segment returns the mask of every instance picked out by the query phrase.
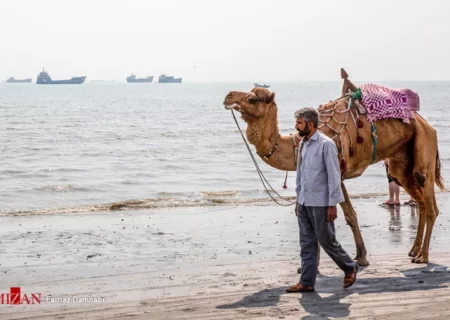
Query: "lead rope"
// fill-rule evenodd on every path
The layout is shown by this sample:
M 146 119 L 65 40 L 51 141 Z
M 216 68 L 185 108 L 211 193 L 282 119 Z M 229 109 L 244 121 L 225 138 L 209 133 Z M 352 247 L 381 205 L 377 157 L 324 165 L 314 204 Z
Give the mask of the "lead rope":
M 289 206 L 293 205 L 297 202 L 295 201 L 291 201 L 287 199 L 282 197 L 281 195 L 277 193 L 269 183 L 263 174 L 257 163 L 243 134 L 233 110 L 231 108 L 231 112 L 233 116 L 235 122 L 243 139 L 255 166 L 256 169 L 262 183 L 266 191 L 274 202 L 281 206 Z M 265 181 L 270 188 L 278 197 L 284 201 L 288 202 L 287 204 L 283 204 L 278 202 L 278 200 L 274 198 L 268 189 L 265 183 Z M 287 179 L 287 173 L 286 175 L 286 179 Z M 286 180 L 285 182 L 286 185 Z

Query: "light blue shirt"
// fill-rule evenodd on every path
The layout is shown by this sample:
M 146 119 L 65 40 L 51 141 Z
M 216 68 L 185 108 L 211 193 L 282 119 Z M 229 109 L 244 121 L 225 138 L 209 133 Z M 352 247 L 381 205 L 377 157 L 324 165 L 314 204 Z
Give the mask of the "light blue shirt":
M 341 174 L 339 165 L 337 148 L 333 140 L 317 130 L 308 141 L 301 141 L 305 144 L 302 149 L 302 162 L 298 161 L 297 166 L 296 188 L 297 202 L 302 205 L 307 206 L 325 207 L 330 206 L 335 206 L 339 203 L 345 201 L 341 187 Z M 300 144 L 299 150 L 302 148 Z

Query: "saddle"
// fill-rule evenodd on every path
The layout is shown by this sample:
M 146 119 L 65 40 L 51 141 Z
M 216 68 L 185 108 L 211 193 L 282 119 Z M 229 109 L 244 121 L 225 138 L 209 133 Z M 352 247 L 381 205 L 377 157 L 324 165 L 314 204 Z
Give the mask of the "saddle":
M 420 110 L 420 99 L 418 94 L 409 88 L 394 89 L 375 84 L 364 84 L 358 87 L 355 86 L 348 78 L 347 72 L 341 67 L 341 77 L 344 81 L 342 92 L 343 95 L 349 92 L 349 91 L 354 92 L 361 90 L 361 98 L 355 102 L 361 114 L 367 113 L 367 120 L 373 122 L 385 119 L 401 119 L 406 123 L 410 123 L 409 119 L 414 119 L 414 112 Z

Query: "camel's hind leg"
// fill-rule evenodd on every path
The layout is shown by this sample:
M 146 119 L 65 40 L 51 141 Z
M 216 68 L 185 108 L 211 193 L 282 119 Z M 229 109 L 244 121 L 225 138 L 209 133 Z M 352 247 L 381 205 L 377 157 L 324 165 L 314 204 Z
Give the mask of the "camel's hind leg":
M 417 202 L 419 209 L 419 221 L 415 241 L 408 255 L 412 257 L 411 263 L 428 263 L 429 259 L 429 248 L 432 231 L 438 213 L 435 199 L 433 174 L 428 175 L 428 179 L 424 181 L 424 187 L 421 186 L 421 181 L 417 181 L 416 176 L 418 175 L 413 174 L 411 169 L 407 171 L 397 162 L 390 160 L 390 172 L 408 193 Z M 435 168 L 429 168 L 429 172 Z
M 391 175 L 417 203 L 419 212 L 419 218 L 415 241 L 408 255 L 412 257 L 418 256 L 421 250 L 426 220 L 426 216 L 425 203 L 423 199 L 423 191 L 422 189 L 415 179 L 412 169 L 404 166 L 398 161 L 394 159 L 389 159 L 389 175 Z
M 435 221 L 439 212 L 437 207 L 434 189 L 434 184 L 437 183 L 440 187 L 444 187 L 440 178 L 440 163 L 438 155 L 437 138 L 435 130 L 422 122 L 422 119 L 418 119 L 415 138 L 413 142 L 413 162 L 403 166 L 399 160 L 393 159 L 389 172 L 417 202 L 419 207 L 419 223 L 415 241 L 409 255 L 413 257 L 412 262 L 419 263 L 427 263 L 429 258 L 429 248 L 431 236 Z
M 420 215 L 424 218 L 426 226 L 425 235 L 421 249 L 417 255 L 412 259 L 412 262 L 417 263 L 428 263 L 429 259 L 429 248 L 431 237 L 432 232 L 437 215 L 436 211 L 435 211 L 433 203 L 434 199 L 433 194 L 434 192 L 433 187 L 429 188 L 425 187 L 423 200 L 424 206 L 424 212 L 422 215 L 422 208 Z M 431 193 L 429 190 L 426 189 L 431 189 Z
M 438 152 L 437 132 L 421 117 L 416 117 L 416 135 L 414 141 L 414 163 L 412 171 L 414 175 L 415 182 L 420 186 L 421 196 L 418 203 L 420 212 L 419 227 L 423 229 L 425 224 L 425 234 L 421 248 L 416 256 L 412 260 L 412 262 L 419 263 L 428 263 L 429 257 L 429 248 L 432 232 L 436 218 L 439 213 L 436 202 L 434 187 L 435 183 L 442 189 L 443 185 L 440 173 L 440 162 Z
M 432 232 L 437 215 L 438 215 L 437 206 L 435 199 L 433 183 L 427 181 L 424 187 L 419 189 L 420 191 L 413 196 L 419 207 L 419 223 L 415 240 L 412 248 L 408 255 L 414 258 L 412 258 L 411 262 L 416 263 L 428 263 L 429 259 L 429 249 Z M 418 187 L 416 186 L 412 192 L 417 191 Z M 409 193 L 411 188 L 407 188 Z M 425 230 L 425 236 L 423 235 Z

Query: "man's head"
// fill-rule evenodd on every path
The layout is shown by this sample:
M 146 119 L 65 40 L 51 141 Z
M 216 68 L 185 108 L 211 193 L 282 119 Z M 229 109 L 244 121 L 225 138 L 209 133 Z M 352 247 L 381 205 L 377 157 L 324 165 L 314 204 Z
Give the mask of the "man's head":
M 317 110 L 313 108 L 309 107 L 305 107 L 295 112 L 296 122 L 295 127 L 299 133 L 300 136 L 305 137 L 309 137 L 311 133 L 313 133 L 317 130 L 319 119 L 319 114 Z

